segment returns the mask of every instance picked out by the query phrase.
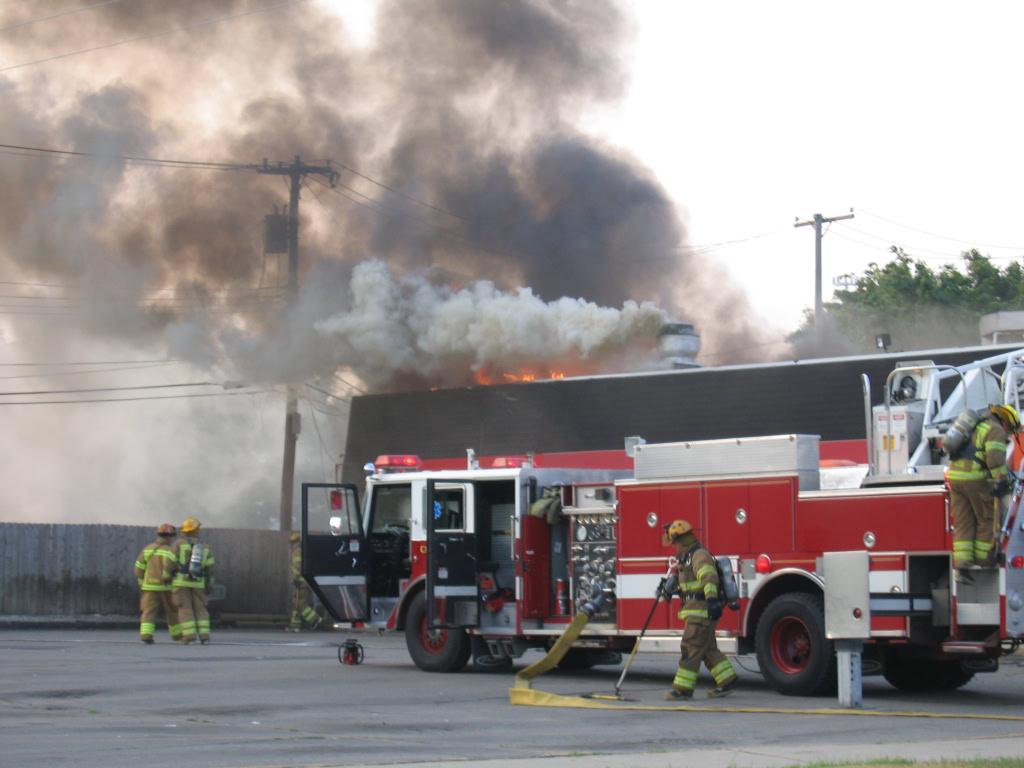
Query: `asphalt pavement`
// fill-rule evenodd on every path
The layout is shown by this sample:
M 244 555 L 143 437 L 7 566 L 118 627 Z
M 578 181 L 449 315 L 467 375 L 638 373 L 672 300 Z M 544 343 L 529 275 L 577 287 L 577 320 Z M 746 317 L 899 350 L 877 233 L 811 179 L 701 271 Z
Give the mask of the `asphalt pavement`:
M 1024 718 L 1024 656 L 1007 658 L 998 674 L 979 675 L 960 691 L 928 695 L 901 693 L 879 678 L 865 679 L 865 710 L 885 717 L 859 717 L 830 713 L 836 700 L 779 696 L 761 680 L 752 657 L 739 657 L 740 693 L 720 701 L 702 698 L 711 681 L 703 672 L 694 703 L 715 710 L 707 712 L 593 710 L 511 706 L 507 695 L 514 671 L 479 671 L 471 666 L 457 675 L 420 672 L 409 660 L 402 635 L 346 631 L 289 634 L 279 630 L 216 630 L 210 646 L 178 646 L 161 633 L 153 646 L 141 645 L 131 630 L 0 629 L 0 765 L 173 768 L 386 765 L 432 766 L 455 760 L 478 768 L 538 764 L 551 767 L 650 766 L 783 766 L 811 762 L 894 757 L 920 759 L 1024 756 L 1024 720 L 970 719 L 963 715 Z M 641 653 L 622 690 L 637 703 L 659 706 L 676 667 L 674 656 Z M 554 672 L 535 681 L 535 688 L 562 694 L 611 693 L 622 666 Z M 346 637 L 357 637 L 365 648 L 365 663 L 351 667 L 338 663 L 337 647 Z M 736 708 L 814 709 L 822 714 L 728 712 Z M 952 715 L 942 718 L 896 716 L 900 712 Z M 540 658 L 539 652 L 528 652 L 519 667 Z

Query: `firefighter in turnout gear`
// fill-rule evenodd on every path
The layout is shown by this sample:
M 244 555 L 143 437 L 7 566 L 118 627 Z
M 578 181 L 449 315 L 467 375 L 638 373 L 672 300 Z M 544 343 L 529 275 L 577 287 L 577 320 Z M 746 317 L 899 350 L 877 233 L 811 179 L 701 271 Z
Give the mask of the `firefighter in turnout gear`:
M 688 522 L 678 519 L 665 527 L 664 543 L 674 545 L 678 561 L 677 570 L 661 589 L 662 594 L 668 601 L 674 593 L 681 593 L 683 602 L 677 617 L 685 621 L 679 666 L 671 690 L 664 695 L 667 700 L 688 700 L 692 698 L 701 662 L 709 668 L 717 686 L 708 692 L 709 697 L 723 697 L 735 692 L 737 676 L 731 664 L 722 652 L 718 650 L 715 635 L 715 626 L 722 613 L 722 604 L 719 594 L 719 579 L 714 558 L 708 550 L 702 547 Z
M 294 532 L 289 536 L 290 548 L 290 563 L 292 582 L 292 610 L 290 623 L 286 630 L 293 632 L 300 632 L 304 621 L 312 629 L 318 628 L 322 621 L 322 617 L 315 611 L 311 604 L 312 598 L 312 593 L 302 576 L 301 533 Z
M 1009 475 L 1006 459 L 1007 441 L 1020 429 L 1020 421 L 1015 408 L 1004 405 L 991 405 L 976 426 L 967 445 L 958 458 L 952 461 L 947 472 L 954 526 L 953 545 L 953 560 L 958 582 L 972 582 L 969 571 L 994 565 L 996 532 L 1001 523 L 998 513 L 1001 507 L 1000 499 L 1009 492 Z
M 197 634 L 202 645 L 210 642 L 210 624 L 208 608 L 208 590 L 212 589 L 214 558 L 208 544 L 199 540 L 200 522 L 194 518 L 187 518 L 183 523 L 181 529 L 182 536 L 173 544 L 172 551 L 177 571 L 173 581 L 172 597 L 178 610 L 182 637 L 180 643 L 185 644 L 194 644 Z
M 178 612 L 171 598 L 172 580 L 176 569 L 174 556 L 171 550 L 171 543 L 176 530 L 171 524 L 163 524 L 158 527 L 156 541 L 141 550 L 134 565 L 134 572 L 140 588 L 140 641 L 145 644 L 153 644 L 156 620 L 162 607 L 165 615 L 172 640 L 177 641 L 181 639 L 181 630 L 178 619 Z

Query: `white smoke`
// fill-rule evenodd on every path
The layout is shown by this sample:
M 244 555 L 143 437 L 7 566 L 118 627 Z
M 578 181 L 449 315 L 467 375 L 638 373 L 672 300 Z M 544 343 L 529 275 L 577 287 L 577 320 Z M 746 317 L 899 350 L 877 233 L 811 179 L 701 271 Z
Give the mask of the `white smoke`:
M 367 383 L 387 381 L 408 374 L 427 376 L 461 366 L 474 370 L 494 364 L 508 371 L 520 366 L 591 359 L 619 351 L 637 341 L 653 339 L 658 328 L 666 321 L 666 313 L 650 302 L 626 301 L 621 309 L 603 307 L 580 298 L 564 297 L 547 303 L 524 286 L 512 292 L 499 290 L 489 281 L 477 281 L 463 288 L 434 284 L 421 275 L 407 275 L 397 280 L 382 261 L 372 260 L 358 264 L 352 272 L 350 308 L 314 323 L 315 331 L 324 338 L 327 347 L 346 351 L 336 364 L 349 367 Z

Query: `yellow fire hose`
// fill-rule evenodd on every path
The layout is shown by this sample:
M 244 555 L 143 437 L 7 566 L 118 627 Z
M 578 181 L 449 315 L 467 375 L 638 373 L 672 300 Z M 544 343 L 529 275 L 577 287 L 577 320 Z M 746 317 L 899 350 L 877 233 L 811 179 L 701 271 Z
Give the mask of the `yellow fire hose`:
M 664 706 L 626 703 L 606 703 L 589 698 L 556 694 L 532 689 L 532 680 L 548 672 L 559 663 L 576 640 L 596 610 L 596 605 L 588 604 L 578 612 L 568 627 L 544 657 L 516 674 L 513 686 L 509 691 L 511 705 L 639 711 L 666 711 L 765 714 L 820 715 L 843 715 L 873 717 L 888 717 L 1020 721 L 1024 721 L 1024 716 L 917 712 L 898 712 L 837 708 L 809 709 L 789 708 L 721 707 L 714 706 L 704 707 L 689 705 L 668 705 Z

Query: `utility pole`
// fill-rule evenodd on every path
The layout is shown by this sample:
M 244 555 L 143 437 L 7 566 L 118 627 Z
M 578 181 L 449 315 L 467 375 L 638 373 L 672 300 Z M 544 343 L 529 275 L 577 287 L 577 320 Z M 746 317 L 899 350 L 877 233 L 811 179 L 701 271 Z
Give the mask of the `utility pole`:
M 822 295 L 822 224 L 854 218 L 853 208 L 848 214 L 827 218 L 818 213 L 814 214 L 812 219 L 803 221 L 797 220 L 793 227 L 814 226 L 815 234 L 815 307 L 814 311 L 815 325 L 815 336 L 819 343 L 822 339 L 823 310 Z
M 326 176 L 332 189 L 339 175 L 329 166 L 304 165 L 299 156 L 295 156 L 294 162 L 290 166 L 282 163 L 272 166 L 265 160 L 257 169 L 257 173 L 286 176 L 290 179 L 290 193 L 287 234 L 288 246 L 288 276 L 287 295 L 289 308 L 293 306 L 298 294 L 299 236 L 299 210 L 300 190 L 304 178 L 308 173 Z M 280 508 L 280 531 L 291 531 L 292 523 L 296 443 L 302 427 L 297 402 L 297 390 L 293 382 L 287 385 L 287 394 Z

